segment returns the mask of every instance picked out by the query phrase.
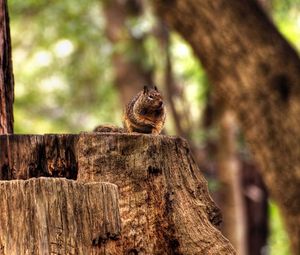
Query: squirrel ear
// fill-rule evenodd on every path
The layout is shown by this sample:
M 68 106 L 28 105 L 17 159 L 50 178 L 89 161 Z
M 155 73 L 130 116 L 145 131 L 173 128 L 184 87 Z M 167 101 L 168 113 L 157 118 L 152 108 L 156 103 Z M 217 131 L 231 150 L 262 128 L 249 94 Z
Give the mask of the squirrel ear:
M 155 85 L 154 88 L 157 92 L 158 90 L 156 86 Z
M 144 94 L 148 93 L 148 87 L 146 86 L 144 86 L 143 90 Z

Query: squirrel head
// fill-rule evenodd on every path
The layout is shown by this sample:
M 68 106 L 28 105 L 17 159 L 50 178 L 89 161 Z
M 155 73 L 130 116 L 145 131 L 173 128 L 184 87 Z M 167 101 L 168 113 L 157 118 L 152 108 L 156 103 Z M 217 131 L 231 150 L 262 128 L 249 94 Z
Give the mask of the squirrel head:
M 148 86 L 144 86 L 143 90 L 144 94 L 146 94 L 150 91 L 148 90 L 154 90 L 158 92 L 158 90 L 156 86 L 154 86 L 154 87 L 149 89 Z
M 141 114 L 144 115 L 148 115 L 159 114 L 163 111 L 164 107 L 163 99 L 161 94 L 158 91 L 157 87 L 155 85 L 152 89 L 146 86 L 144 86 L 144 88 L 141 94 L 137 103 L 141 108 L 139 109 Z
M 144 86 L 142 99 L 144 104 L 151 109 L 151 108 L 156 109 L 162 108 L 163 106 L 163 99 L 161 95 L 158 91 L 157 87 L 155 85 L 153 88 L 149 88 L 146 86 Z

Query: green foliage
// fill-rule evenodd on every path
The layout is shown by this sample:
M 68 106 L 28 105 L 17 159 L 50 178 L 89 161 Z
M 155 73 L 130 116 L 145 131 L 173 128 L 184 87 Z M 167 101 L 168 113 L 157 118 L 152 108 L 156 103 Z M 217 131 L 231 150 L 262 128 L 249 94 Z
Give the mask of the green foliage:
M 112 83 L 112 72 L 110 66 L 110 56 L 112 49 L 104 34 L 104 23 L 100 9 L 99 1 L 79 1 L 75 3 L 71 0 L 59 1 L 27 1 L 13 0 L 9 1 L 11 33 L 13 50 L 13 57 L 15 80 L 15 103 L 14 108 L 16 133 L 76 132 L 91 129 L 101 122 L 120 122 L 121 107 Z
M 289 242 L 288 237 L 285 231 L 279 210 L 275 203 L 272 200 L 269 204 L 270 212 L 270 216 L 269 214 L 270 220 L 270 227 L 271 233 L 268 244 L 269 245 L 270 253 L 272 255 L 292 255 L 289 251 Z
M 116 47 L 110 44 L 104 33 L 105 27 L 100 1 L 95 0 L 74 2 L 70 0 L 60 1 L 41 1 L 33 0 L 29 1 L 9 0 L 15 81 L 15 103 L 14 107 L 15 123 L 15 133 L 75 132 L 91 129 L 99 123 L 107 122 L 120 124 L 121 107 L 113 82 L 113 72 L 111 64 L 111 54 L 116 51 L 124 52 L 127 58 L 135 58 L 137 48 L 132 46 L 125 41 Z M 199 122 L 201 110 L 205 104 L 206 92 L 208 87 L 204 72 L 199 66 L 190 49 L 178 36 L 174 35 L 172 39 L 172 57 L 176 78 L 186 93 L 186 98 L 196 106 L 191 108 L 191 112 L 194 122 Z M 156 81 L 159 85 L 164 82 L 164 52 L 160 52 L 157 40 L 152 36 L 147 36 L 142 50 L 146 50 L 149 58 L 138 61 L 147 69 L 155 67 Z M 129 19 L 127 25 L 132 35 L 138 38 L 148 33 L 156 22 L 151 12 L 147 11 L 144 17 Z
M 300 50 L 300 0 L 287 0 L 283 1 L 281 0 L 273 0 L 272 5 L 273 3 L 273 9 L 272 13 L 274 21 L 276 25 L 280 31 L 297 50 Z

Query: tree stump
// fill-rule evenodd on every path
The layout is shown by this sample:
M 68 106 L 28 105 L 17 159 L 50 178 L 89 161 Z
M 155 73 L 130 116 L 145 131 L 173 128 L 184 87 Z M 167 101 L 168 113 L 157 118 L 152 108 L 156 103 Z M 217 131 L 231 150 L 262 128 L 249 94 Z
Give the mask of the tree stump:
M 99 133 L 83 133 L 79 135 L 47 135 L 43 136 L 29 135 L 0 135 L 0 177 L 9 180 L 19 178 L 25 179 L 33 177 L 45 176 L 50 177 L 66 177 L 76 180 L 79 186 L 91 182 L 109 182 L 118 186 L 119 194 L 119 206 L 121 225 L 120 236 L 111 231 L 116 238 L 109 241 L 111 249 L 107 248 L 106 242 L 91 236 L 91 241 L 99 250 L 95 253 L 86 252 L 82 254 L 219 254 L 236 254 L 228 240 L 224 238 L 217 228 L 221 220 L 221 214 L 209 195 L 206 182 L 191 156 L 189 147 L 185 140 L 175 137 L 137 134 Z M 82 190 L 82 200 L 86 196 L 92 197 L 86 190 Z M 92 200 L 88 207 L 92 210 L 96 205 L 96 201 Z M 67 243 L 63 242 L 65 249 L 61 254 L 67 254 Z M 65 192 L 56 195 L 64 197 Z M 98 230 L 103 234 L 108 231 Z M 73 196 L 74 201 L 79 199 Z M 86 217 L 84 212 L 81 217 Z M 98 218 L 95 213 L 93 217 Z
M 84 184 L 69 180 L 53 178 L 36 178 L 28 180 L 0 181 L 0 254 L 9 255 L 31 254 L 29 255 L 56 254 L 121 254 L 114 240 L 118 239 L 121 232 L 120 217 L 118 207 L 118 193 L 116 185 L 105 183 L 88 183 Z M 101 242 L 101 246 L 97 245 Z

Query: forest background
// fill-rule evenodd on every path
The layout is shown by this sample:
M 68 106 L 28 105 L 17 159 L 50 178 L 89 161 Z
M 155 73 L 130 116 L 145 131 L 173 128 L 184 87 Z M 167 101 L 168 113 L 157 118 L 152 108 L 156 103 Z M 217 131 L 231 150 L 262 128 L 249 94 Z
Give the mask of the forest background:
M 232 131 L 222 127 L 222 119 L 219 107 L 213 98 L 211 87 L 204 71 L 187 43 L 175 32 L 168 29 L 163 22 L 155 16 L 149 3 L 140 1 L 79 1 L 75 4 L 72 0 L 34 1 L 9 0 L 9 6 L 13 61 L 13 68 L 15 81 L 14 124 L 15 133 L 77 133 L 81 131 L 90 131 L 96 126 L 102 123 L 121 124 L 123 107 L 129 97 L 145 85 L 155 83 L 165 96 L 169 113 L 167 119 L 165 133 L 169 135 L 179 135 L 185 137 L 190 143 L 200 168 L 206 174 L 211 191 L 221 206 L 222 177 L 218 172 L 222 148 L 225 144 L 221 134 Z M 247 204 L 247 200 L 253 200 L 267 197 L 264 185 L 260 183 L 255 190 L 245 186 L 245 178 L 240 177 L 238 190 L 243 196 L 242 211 L 244 215 L 241 220 L 245 221 L 246 245 L 249 254 L 265 254 L 280 255 L 290 254 L 288 250 L 288 240 L 276 204 L 268 198 L 267 206 L 260 202 L 260 217 L 265 218 L 259 224 L 264 228 L 258 231 L 264 233 L 259 245 L 259 253 L 251 249 L 251 226 L 256 216 Z M 265 10 L 287 40 L 299 51 L 300 47 L 300 1 L 269 0 L 261 1 Z M 240 167 L 238 176 L 250 169 L 255 172 L 257 168 L 243 139 L 243 134 L 238 131 L 238 122 L 230 121 L 230 129 L 234 130 L 235 148 L 233 152 Z M 224 216 L 225 226 L 227 220 Z

